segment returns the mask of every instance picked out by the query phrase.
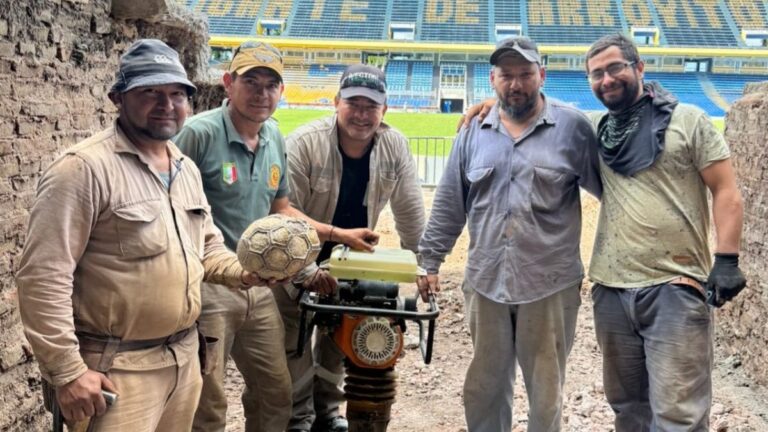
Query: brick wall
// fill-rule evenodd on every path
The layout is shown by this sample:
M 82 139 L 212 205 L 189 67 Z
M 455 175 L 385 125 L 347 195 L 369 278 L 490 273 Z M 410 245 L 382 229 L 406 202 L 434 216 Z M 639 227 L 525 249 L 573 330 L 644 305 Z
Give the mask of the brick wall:
M 107 97 L 120 53 L 137 37 L 156 37 L 179 49 L 193 79 L 205 79 L 207 28 L 203 20 L 178 9 L 171 1 L 129 0 L 132 5 L 153 3 L 154 9 L 163 11 L 163 23 L 110 18 L 110 3 L 118 4 L 124 0 L 0 0 L 0 222 L 0 364 L 0 430 L 23 431 L 44 430 L 50 420 L 43 414 L 39 388 L 39 373 L 19 322 L 13 271 L 23 244 L 28 213 L 40 174 L 62 149 L 100 130 L 112 121 L 115 112 Z
M 748 280 L 748 286 L 736 299 L 718 312 L 718 338 L 731 354 L 740 358 L 744 366 L 757 383 L 768 386 L 768 314 L 768 264 L 768 214 L 768 140 L 765 135 L 768 130 L 768 82 L 748 86 L 744 96 L 732 106 L 727 116 L 725 136 L 733 152 L 733 160 L 744 201 L 744 231 L 742 243 L 741 266 Z

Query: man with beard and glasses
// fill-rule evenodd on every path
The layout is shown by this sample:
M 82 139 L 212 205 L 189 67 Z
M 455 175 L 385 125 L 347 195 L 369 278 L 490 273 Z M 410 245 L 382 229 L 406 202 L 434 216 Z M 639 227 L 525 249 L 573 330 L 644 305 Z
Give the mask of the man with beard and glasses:
M 513 394 L 516 364 L 520 364 L 529 400 L 528 431 L 559 431 L 561 427 L 562 395 L 566 361 L 574 340 L 577 315 L 580 304 L 580 288 L 584 274 L 580 256 L 580 236 L 581 226 L 580 185 L 597 196 L 601 195 L 596 138 L 589 119 L 577 110 L 541 94 L 545 74 L 536 44 L 523 36 L 501 41 L 492 55 L 490 81 L 499 99 L 485 119 L 462 129 L 456 138 L 444 173 L 436 192 L 430 219 L 419 245 L 423 266 L 429 275 L 419 279 L 421 294 L 439 290 L 437 273 L 444 258 L 467 223 L 470 240 L 464 285 L 465 303 L 474 350 L 464 383 L 465 412 L 468 430 L 474 432 L 502 432 L 511 430 Z
M 600 143 L 601 169 L 604 190 L 589 276 L 595 284 L 592 291 L 596 336 L 602 352 L 605 394 L 615 413 L 616 432 L 660 430 L 667 431 L 707 431 L 712 394 L 711 373 L 713 358 L 711 305 L 719 307 L 739 293 L 747 283 L 738 266 L 743 209 L 727 145 L 703 110 L 680 102 L 655 82 L 643 82 L 644 65 L 633 42 L 622 34 L 604 36 L 592 45 L 586 56 L 587 76 L 595 96 L 609 109 L 607 114 L 596 116 L 595 123 Z M 710 248 L 710 214 L 707 191 L 711 192 L 716 238 L 713 266 Z
M 415 165 L 406 137 L 382 121 L 387 109 L 386 79 L 383 72 L 376 67 L 360 64 L 348 66 L 341 77 L 339 91 L 334 101 L 336 114 L 304 125 L 286 138 L 292 204 L 312 218 L 342 228 L 375 227 L 380 214 L 389 203 L 402 247 L 416 252 L 425 222 L 425 211 Z M 344 376 L 343 354 L 329 335 L 317 332 L 314 345 L 309 340 L 301 358 L 296 355 L 300 316 L 297 304 L 299 292 L 293 285 L 286 285 L 284 290 L 275 290 L 275 297 L 279 305 L 286 329 L 286 349 L 294 387 L 293 414 L 287 431 L 346 432 L 349 426 L 339 410 L 344 400 L 341 384 Z M 323 270 L 319 270 L 311 282 L 323 293 L 332 293 L 336 286 L 336 280 Z M 338 240 L 335 236 L 324 244 L 317 262 L 327 259 Z M 318 267 L 312 266 L 304 272 L 314 272 Z
M 226 245 L 234 250 L 243 231 L 255 220 L 274 213 L 307 219 L 317 230 L 321 240 L 333 240 L 370 251 L 378 236 L 367 228 L 343 229 L 309 219 L 289 203 L 289 181 L 284 141 L 273 116 L 283 91 L 283 61 L 281 52 L 265 42 L 247 41 L 237 48 L 230 65 L 222 80 L 228 96 L 219 107 L 196 115 L 190 119 L 175 139 L 180 148 L 200 167 L 204 190 L 211 203 L 214 222 L 223 232 Z M 224 379 L 230 355 L 246 383 L 242 398 L 246 432 L 283 432 L 291 416 L 292 402 L 291 377 L 284 350 L 284 327 L 273 293 L 283 288 L 271 280 L 271 289 L 256 288 L 237 291 L 224 290 L 214 284 L 203 284 L 200 329 L 205 335 L 219 338 L 216 367 L 204 379 L 202 394 L 192 430 L 203 432 L 225 431 L 227 401 Z
M 169 139 L 182 127 L 189 108 L 188 97 L 197 90 L 189 80 L 176 52 L 159 40 L 147 39 L 135 42 L 121 58 L 115 82 L 108 95 L 119 111 L 115 124 L 66 150 L 42 175 L 31 211 L 28 232 L 17 276 L 20 314 L 45 382 L 54 388 L 58 409 L 70 425 L 92 416 L 88 430 L 155 431 L 189 431 L 202 386 L 195 321 L 201 310 L 200 285 L 203 279 L 241 289 L 262 281 L 243 271 L 235 255 L 226 248 L 221 232 L 212 223 L 198 170 Z M 118 393 L 117 402 L 107 410 L 102 390 Z
M 603 377 L 606 396 L 614 411 L 616 431 L 707 431 L 712 397 L 711 374 L 713 358 L 712 313 L 708 304 L 719 308 L 737 295 L 747 284 L 738 266 L 743 209 L 726 142 L 702 109 L 680 102 L 656 82 L 644 82 L 644 65 L 633 42 L 621 33 L 603 37 L 592 45 L 586 56 L 587 78 L 596 97 L 609 109 L 593 117 L 599 140 L 600 169 L 604 190 L 589 276 L 595 284 L 592 291 L 596 334 L 603 356 Z M 716 239 L 713 265 L 710 247 L 710 213 L 707 191 L 711 192 Z M 467 120 L 479 112 L 479 107 L 471 108 Z M 485 110 L 492 104 L 486 100 Z

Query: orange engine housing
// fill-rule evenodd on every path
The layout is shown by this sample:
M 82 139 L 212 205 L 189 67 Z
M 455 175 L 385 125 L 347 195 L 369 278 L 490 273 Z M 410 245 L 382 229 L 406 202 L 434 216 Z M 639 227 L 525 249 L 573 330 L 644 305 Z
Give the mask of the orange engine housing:
M 361 315 L 344 314 L 340 325 L 334 330 L 333 337 L 334 341 L 344 354 L 355 366 L 363 368 L 384 369 L 392 367 L 400 356 L 403 348 L 403 336 L 400 326 L 391 318 Z

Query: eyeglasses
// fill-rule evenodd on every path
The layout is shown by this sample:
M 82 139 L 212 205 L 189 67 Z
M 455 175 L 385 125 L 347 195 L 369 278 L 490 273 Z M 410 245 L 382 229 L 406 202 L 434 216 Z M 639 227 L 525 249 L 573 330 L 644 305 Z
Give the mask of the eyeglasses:
M 607 66 L 605 70 L 601 69 L 597 69 L 589 72 L 586 76 L 590 83 L 594 83 L 602 81 L 607 74 L 614 78 L 620 74 L 626 69 L 635 65 L 636 61 L 630 62 L 621 62 L 613 63 Z

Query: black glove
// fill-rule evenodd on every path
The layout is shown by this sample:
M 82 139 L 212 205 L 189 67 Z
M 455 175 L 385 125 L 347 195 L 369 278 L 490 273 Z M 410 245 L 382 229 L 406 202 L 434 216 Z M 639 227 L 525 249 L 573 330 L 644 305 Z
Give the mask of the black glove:
M 706 282 L 707 302 L 716 307 L 720 307 L 728 301 L 734 298 L 746 285 L 746 279 L 738 266 L 739 256 L 737 253 L 716 253 L 713 267 Z

